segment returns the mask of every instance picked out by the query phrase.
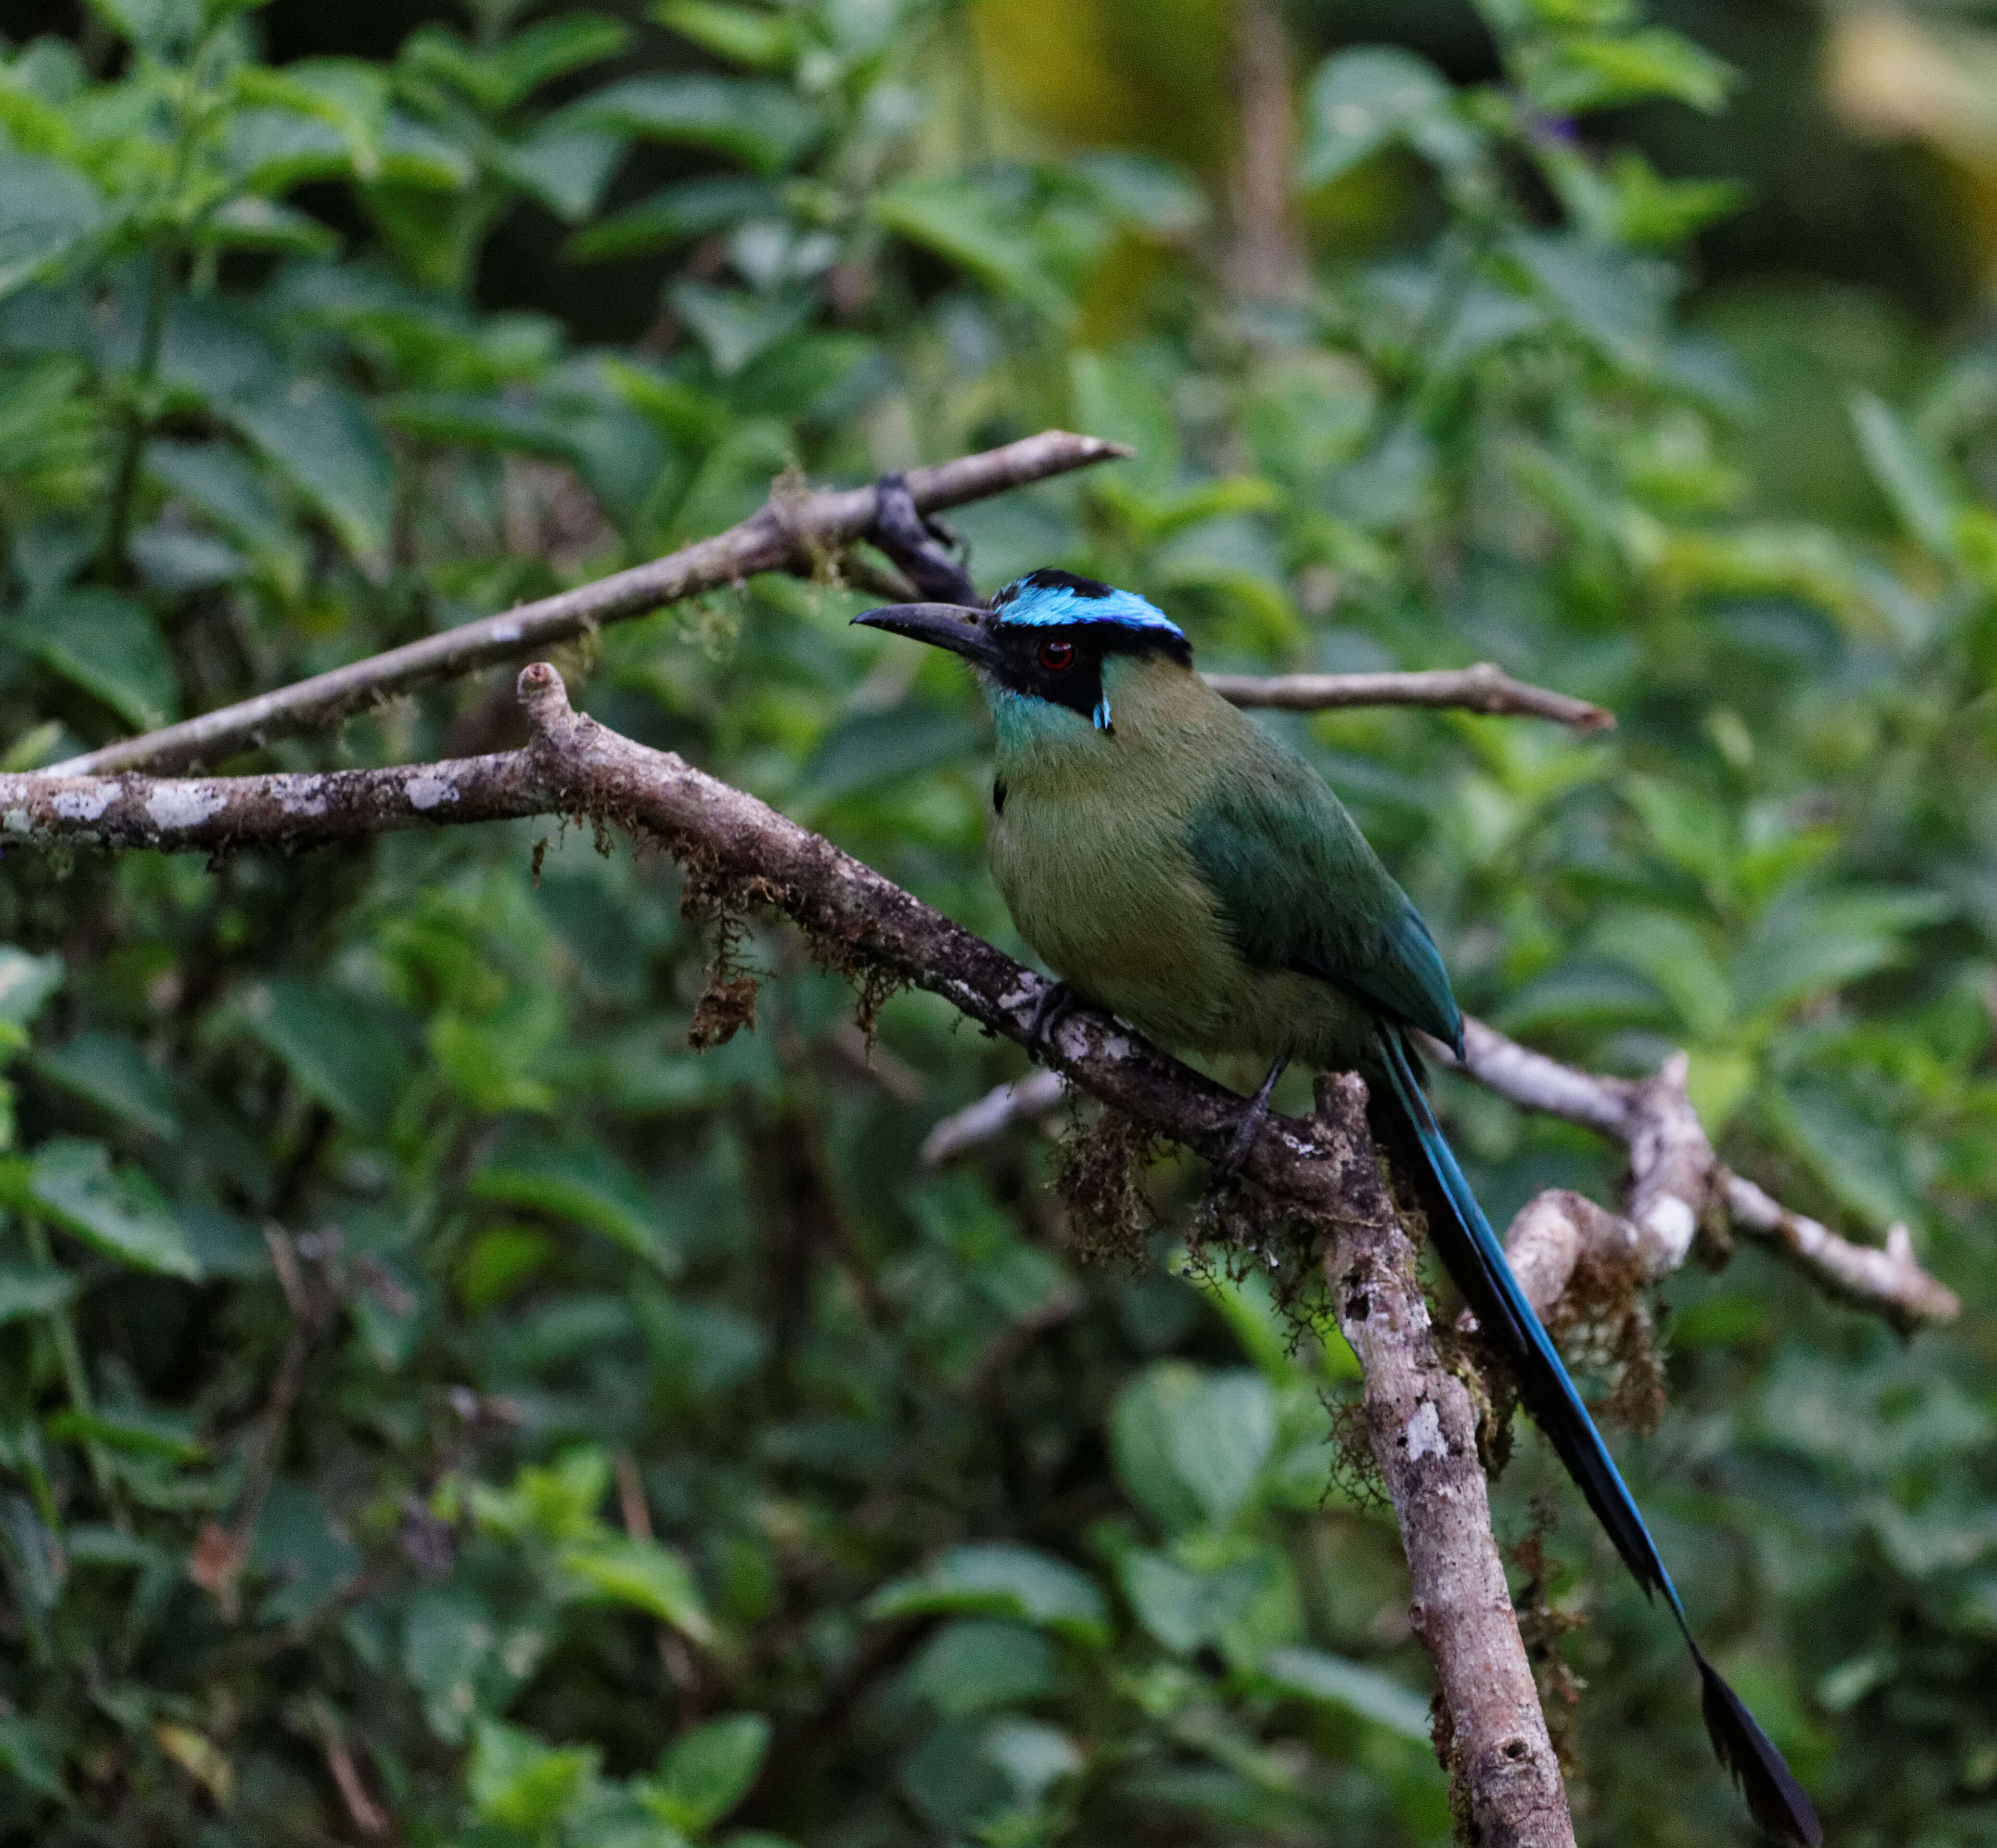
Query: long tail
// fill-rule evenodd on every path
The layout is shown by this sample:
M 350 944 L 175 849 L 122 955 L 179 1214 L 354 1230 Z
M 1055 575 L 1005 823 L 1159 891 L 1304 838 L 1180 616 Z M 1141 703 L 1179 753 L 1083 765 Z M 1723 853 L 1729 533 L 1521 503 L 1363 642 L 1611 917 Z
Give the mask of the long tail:
M 1798 1848 L 1819 1848 L 1823 1830 L 1812 1805 L 1781 1756 L 1736 1695 L 1705 1658 L 1692 1633 L 1685 1608 L 1637 1507 L 1549 1336 L 1525 1295 L 1430 1109 L 1399 1030 L 1383 1025 L 1378 1036 L 1395 1102 L 1450 1211 L 1430 1228 L 1433 1242 L 1485 1334 L 1506 1353 L 1515 1370 L 1523 1398 L 1640 1586 L 1664 1598 L 1701 1674 L 1703 1715 L 1713 1746 L 1740 1787 L 1752 1816 L 1766 1832 Z

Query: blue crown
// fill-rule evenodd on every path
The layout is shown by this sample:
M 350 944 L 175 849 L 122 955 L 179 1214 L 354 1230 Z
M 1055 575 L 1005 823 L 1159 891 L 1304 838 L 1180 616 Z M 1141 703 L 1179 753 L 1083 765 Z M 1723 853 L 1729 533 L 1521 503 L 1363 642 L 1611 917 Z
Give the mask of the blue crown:
M 1040 568 L 1012 581 L 995 595 L 991 608 L 1000 625 L 1040 626 L 1108 624 L 1129 630 L 1148 633 L 1185 644 L 1184 633 L 1154 605 L 1140 595 L 1061 570 Z

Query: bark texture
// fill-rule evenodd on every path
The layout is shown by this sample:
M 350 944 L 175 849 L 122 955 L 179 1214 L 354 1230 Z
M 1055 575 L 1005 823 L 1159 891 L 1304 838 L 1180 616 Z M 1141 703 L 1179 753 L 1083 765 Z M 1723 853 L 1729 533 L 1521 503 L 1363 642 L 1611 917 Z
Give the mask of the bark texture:
M 1440 1701 L 1435 1739 L 1469 1815 L 1471 1840 L 1485 1848 L 1571 1848 L 1574 1840 L 1564 1785 L 1492 1533 L 1486 1480 L 1477 1451 L 1475 1413 L 1464 1384 L 1443 1366 L 1416 1274 L 1413 1250 L 1401 1227 L 1364 1128 L 1365 1085 L 1355 1074 L 1320 1079 L 1316 1122 L 1337 1171 L 1342 1221 L 1323 1261 L 1338 1326 L 1361 1363 L 1365 1429 L 1396 1514 L 1413 1585 L 1409 1621 L 1436 1664 Z

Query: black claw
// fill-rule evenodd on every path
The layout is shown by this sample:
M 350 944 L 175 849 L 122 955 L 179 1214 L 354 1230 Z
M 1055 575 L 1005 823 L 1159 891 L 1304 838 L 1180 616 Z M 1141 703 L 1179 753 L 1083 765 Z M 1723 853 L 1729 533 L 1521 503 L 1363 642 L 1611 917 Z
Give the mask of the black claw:
M 876 484 L 876 512 L 867 536 L 902 570 L 923 599 L 980 608 L 983 603 L 967 570 L 944 549 L 961 543 L 947 526 L 923 515 L 916 507 L 900 473 L 881 475 Z
M 1214 1182 L 1218 1186 L 1233 1179 L 1245 1164 L 1268 1118 L 1273 1091 L 1291 1060 L 1285 1054 L 1276 1060 L 1258 1088 L 1243 1108 L 1226 1152 L 1213 1168 Z

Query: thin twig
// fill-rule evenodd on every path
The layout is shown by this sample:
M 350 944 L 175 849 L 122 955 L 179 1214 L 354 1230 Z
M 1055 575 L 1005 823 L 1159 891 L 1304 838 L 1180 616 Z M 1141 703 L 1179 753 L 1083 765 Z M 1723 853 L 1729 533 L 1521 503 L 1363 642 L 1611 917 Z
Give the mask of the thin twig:
M 301 1388 L 312 1343 L 325 1320 L 324 1293 L 315 1291 L 300 1267 L 294 1242 L 281 1229 L 269 1226 L 264 1233 L 274 1270 L 291 1313 L 291 1324 L 285 1346 L 256 1429 L 235 1513 L 227 1528 L 212 1520 L 204 1525 L 189 1555 L 189 1578 L 214 1597 L 226 1622 L 234 1623 L 240 1615 L 239 1583 L 274 1477 L 279 1443 Z
M 417 687 L 543 651 L 552 645 L 771 570 L 816 570 L 866 533 L 874 516 L 875 491 L 872 487 L 842 491 L 778 492 L 750 519 L 660 559 L 494 616 L 481 619 L 198 717 L 109 745 L 50 767 L 55 774 L 81 774 L 138 769 L 162 772 L 215 762 L 281 736 L 322 727 Z M 905 484 L 918 509 L 926 512 L 961 505 L 1131 452 L 1121 444 L 1053 429 L 998 448 L 908 472 Z
M 1271 677 L 1216 674 L 1206 677 L 1214 689 L 1236 705 L 1304 711 L 1389 705 L 1463 709 L 1481 714 L 1537 716 L 1559 722 L 1584 733 L 1614 727 L 1614 714 L 1588 702 L 1514 680 L 1488 661 L 1464 669 L 1350 674 L 1301 674 Z
M 1066 1095 L 1066 1081 L 1055 1071 L 1039 1069 L 1019 1079 L 997 1086 L 971 1104 L 936 1122 L 921 1145 L 919 1158 L 924 1167 L 933 1169 L 945 1166 L 963 1154 L 998 1139 L 1016 1125 L 1036 1122 L 1050 1114 Z

